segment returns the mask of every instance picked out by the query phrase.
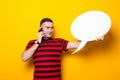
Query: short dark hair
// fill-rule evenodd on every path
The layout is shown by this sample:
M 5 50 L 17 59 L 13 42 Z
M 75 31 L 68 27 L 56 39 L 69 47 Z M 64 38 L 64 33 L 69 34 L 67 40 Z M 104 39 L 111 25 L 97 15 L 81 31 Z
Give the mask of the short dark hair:
M 52 19 L 48 18 L 43 18 L 40 22 L 40 26 L 45 22 L 52 22 L 53 23 Z

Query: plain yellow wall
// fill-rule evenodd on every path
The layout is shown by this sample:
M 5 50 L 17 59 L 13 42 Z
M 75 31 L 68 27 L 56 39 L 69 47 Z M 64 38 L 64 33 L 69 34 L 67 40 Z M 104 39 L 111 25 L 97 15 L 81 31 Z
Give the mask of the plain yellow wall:
M 70 31 L 70 26 L 73 20 L 79 15 L 84 12 L 91 10 L 98 10 L 103 11 L 110 15 L 110 16 L 112 20 L 112 25 L 111 29 L 107 35 L 105 35 L 105 39 L 103 41 L 93 42 L 88 43 L 83 49 L 76 54 L 74 55 L 69 55 L 71 54 L 73 50 L 68 51 L 68 55 L 65 51 L 63 56 L 62 57 L 62 74 L 63 80 L 120 80 L 120 21 L 120 11 L 119 9 L 120 5 L 120 1 L 118 0 L 1 0 L 0 3 L 0 56 L 0 80 L 32 80 L 33 76 L 33 65 L 31 60 L 27 62 L 22 62 L 21 58 L 21 54 L 25 48 L 25 47 L 29 40 L 38 38 L 37 37 L 37 32 L 39 28 L 39 24 L 40 20 L 44 17 L 48 17 L 52 18 L 55 24 L 55 33 L 54 37 L 58 37 L 63 38 L 70 41 L 77 41 L 72 35 Z

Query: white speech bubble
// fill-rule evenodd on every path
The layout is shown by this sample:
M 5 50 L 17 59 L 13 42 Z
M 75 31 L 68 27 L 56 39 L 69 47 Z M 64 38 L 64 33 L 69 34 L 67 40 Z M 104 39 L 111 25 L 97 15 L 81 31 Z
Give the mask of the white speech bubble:
M 74 37 L 79 40 L 81 40 L 81 42 L 79 46 L 72 54 L 76 53 L 78 51 L 85 46 L 85 45 L 88 41 L 92 41 L 97 39 L 96 38 L 104 35 L 108 32 L 111 26 L 111 20 L 109 16 L 105 13 L 100 11 L 89 11 L 87 12 L 86 12 L 80 15 L 76 18 L 75 19 L 72 24 L 71 27 L 71 32 Z

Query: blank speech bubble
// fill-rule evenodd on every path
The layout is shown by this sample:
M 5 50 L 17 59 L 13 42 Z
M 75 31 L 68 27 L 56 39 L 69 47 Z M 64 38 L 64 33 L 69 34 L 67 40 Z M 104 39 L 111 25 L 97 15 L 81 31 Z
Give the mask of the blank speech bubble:
M 96 38 L 104 35 L 108 32 L 111 26 L 111 20 L 109 16 L 105 13 L 100 11 L 89 11 L 87 12 L 86 12 L 80 15 L 76 18 L 74 20 L 71 26 L 71 32 L 74 37 L 79 40 L 81 40 L 81 42 L 79 46 L 72 54 L 76 53 L 78 51 L 84 47 L 88 41 L 92 41 L 97 39 Z

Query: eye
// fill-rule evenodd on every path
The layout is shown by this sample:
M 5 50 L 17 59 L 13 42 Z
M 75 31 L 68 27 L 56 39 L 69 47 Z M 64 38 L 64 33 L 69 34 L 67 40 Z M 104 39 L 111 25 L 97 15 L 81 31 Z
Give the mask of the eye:
M 46 28 L 49 29 L 49 27 Z
M 51 27 L 52 30 L 54 27 Z

